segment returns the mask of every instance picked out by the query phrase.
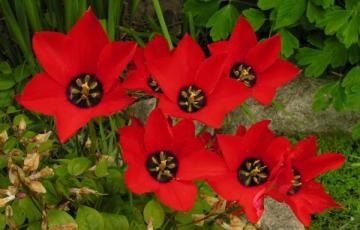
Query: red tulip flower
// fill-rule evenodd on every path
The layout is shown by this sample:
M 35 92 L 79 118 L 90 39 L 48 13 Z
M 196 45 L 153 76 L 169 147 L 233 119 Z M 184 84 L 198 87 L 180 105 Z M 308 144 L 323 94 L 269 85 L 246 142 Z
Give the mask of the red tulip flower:
M 42 32 L 34 34 L 33 43 L 33 48 L 38 59 L 45 72 L 34 76 L 26 86 L 23 95 L 16 97 L 17 101 L 23 106 L 32 111 L 55 117 L 56 127 L 60 142 L 64 143 L 68 139 L 90 120 L 95 117 L 110 115 L 128 106 L 133 100 L 124 93 L 123 89 L 118 82 L 118 77 L 133 57 L 136 49 L 136 44 L 132 42 L 116 42 L 110 43 L 106 33 L 90 8 L 74 26 L 68 34 L 52 32 Z
M 223 174 L 226 169 L 224 161 L 220 157 L 213 153 L 205 150 L 201 141 L 195 137 L 195 128 L 193 122 L 188 120 L 181 121 L 172 127 L 159 109 L 155 109 L 149 116 L 146 126 L 144 127 L 138 122 L 134 122 L 129 126 L 120 129 L 120 143 L 124 160 L 128 165 L 125 175 L 125 180 L 126 184 L 131 191 L 137 194 L 141 194 L 149 192 L 155 192 L 161 202 L 170 207 L 176 210 L 185 211 L 192 208 L 196 199 L 197 193 L 197 188 L 192 180 Z
M 243 136 L 239 135 L 217 135 L 219 145 L 227 166 L 227 172 L 220 176 L 208 179 L 210 186 L 223 198 L 227 200 L 237 200 L 242 206 L 249 221 L 256 223 L 262 215 L 263 209 L 263 200 L 264 196 L 271 186 L 278 173 L 282 166 L 285 155 L 291 148 L 289 141 L 283 137 L 275 137 L 268 127 L 269 121 L 262 121 L 252 126 Z
M 154 39 L 147 44 L 145 48 L 138 47 L 133 61 L 134 67 L 129 72 L 125 79 L 124 83 L 122 84 L 125 89 L 132 90 L 141 90 L 154 97 L 158 97 L 162 96 L 162 90 L 156 81 L 151 75 L 147 67 L 147 60 L 152 60 L 165 57 L 170 55 L 168 43 L 162 36 L 156 35 Z
M 311 137 L 297 143 L 290 155 L 288 165 L 293 174 L 292 175 L 292 183 L 290 184 L 285 181 L 284 180 L 281 186 L 281 179 L 287 177 L 281 176 L 277 177 L 280 181 L 278 190 L 273 190 L 269 193 L 273 198 L 281 202 L 286 202 L 291 208 L 297 217 L 305 226 L 310 227 L 311 215 L 321 212 L 328 208 L 341 208 L 325 191 L 321 184 L 313 179 L 326 172 L 336 169 L 342 166 L 345 160 L 344 155 L 333 153 L 328 153 L 317 156 L 317 152 L 316 137 Z
M 148 60 L 148 66 L 153 76 L 160 86 L 164 93 L 160 100 L 159 106 L 165 114 L 177 117 L 201 121 L 207 125 L 216 128 L 220 127 L 226 113 L 232 110 L 244 101 L 248 96 L 242 93 L 240 87 L 227 78 L 222 78 L 222 74 L 224 65 L 225 55 L 215 55 L 207 59 L 206 58 L 201 48 L 189 35 L 185 35 L 176 48 L 169 57 L 156 60 Z
M 225 63 L 224 74 L 234 82 L 241 86 L 242 90 L 241 93 L 244 91 L 261 103 L 265 105 L 269 104 L 275 96 L 276 89 L 291 80 L 299 74 L 300 70 L 290 63 L 278 57 L 281 50 L 281 39 L 279 35 L 274 36 L 260 43 L 258 43 L 255 33 L 251 26 L 244 17 L 240 17 L 233 31 L 229 41 L 222 41 L 211 44 L 208 46 L 212 54 L 227 53 L 227 58 Z

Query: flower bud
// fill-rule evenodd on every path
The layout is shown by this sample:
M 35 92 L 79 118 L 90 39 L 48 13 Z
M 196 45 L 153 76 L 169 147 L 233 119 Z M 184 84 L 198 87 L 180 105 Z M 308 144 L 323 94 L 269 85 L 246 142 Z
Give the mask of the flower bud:
M 5 130 L 1 132 L 0 133 L 0 144 L 1 144 L 5 143 L 8 139 L 8 135 L 6 130 Z
M 24 161 L 24 168 L 23 166 L 24 171 L 34 171 L 38 168 L 40 160 L 40 154 L 37 152 L 33 152 L 35 153 L 27 154 L 27 155 Z
M 33 139 L 33 141 L 39 144 L 41 144 L 47 141 L 48 141 L 49 138 L 52 133 L 53 132 L 49 131 L 48 132 L 41 134 L 37 134 Z

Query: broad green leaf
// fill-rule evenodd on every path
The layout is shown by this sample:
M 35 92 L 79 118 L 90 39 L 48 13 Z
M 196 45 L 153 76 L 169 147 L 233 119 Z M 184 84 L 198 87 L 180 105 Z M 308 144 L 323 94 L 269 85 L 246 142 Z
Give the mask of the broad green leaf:
M 106 189 L 106 191 L 110 193 L 111 194 L 124 193 L 126 192 L 126 188 L 123 176 L 124 175 L 120 173 L 119 170 L 112 168 L 113 169 L 109 168 L 108 171 L 109 175 L 106 176 L 105 184 L 104 185 Z
M 239 17 L 239 13 L 237 9 L 233 5 L 229 4 L 228 5 L 224 7 L 212 15 L 208 22 L 207 21 L 206 27 L 211 28 L 210 32 L 210 36 L 211 36 L 213 41 L 217 41 L 222 39 L 226 39 L 229 36 L 233 29 L 237 19 Z
M 353 139 L 358 140 L 360 139 L 360 121 L 358 121 L 354 127 L 352 129 L 352 135 Z
M 45 192 L 44 197 L 47 203 L 52 204 L 56 204 L 61 201 L 59 200 L 61 199 L 58 195 L 54 186 L 52 182 L 48 180 L 42 180 L 42 183 L 46 190 L 46 194 Z
M 122 215 L 113 214 L 109 213 L 101 213 L 102 216 L 104 220 L 106 230 L 116 230 L 120 229 L 123 230 L 127 230 L 129 229 L 129 225 L 128 221 L 126 217 Z
M 25 198 L 20 200 L 19 201 L 19 205 L 20 207 L 23 211 L 26 217 L 30 222 L 34 221 L 42 219 L 41 218 L 41 214 L 40 212 L 35 205 L 32 200 L 28 197 Z
M 0 215 L 0 228 L 1 230 L 5 229 L 6 224 L 6 220 L 5 215 L 1 214 Z
M 91 163 L 91 162 L 88 158 L 84 157 L 80 157 L 76 158 L 72 158 L 67 167 L 68 171 L 71 175 L 77 176 L 82 174 L 83 173 L 90 167 Z
M 265 20 L 265 16 L 263 12 L 257 9 L 251 8 L 249 9 L 247 9 L 242 12 L 243 14 L 249 22 L 255 31 L 258 31 L 263 24 L 264 24 Z
M 108 175 L 108 169 L 107 171 L 108 163 L 106 160 L 103 160 L 99 162 L 96 166 L 95 171 L 95 175 L 98 177 L 103 177 Z
M 2 74 L 4 75 L 0 75 L 0 90 L 7 90 L 12 88 L 15 84 L 14 80 L 10 77 L 12 77 L 12 75 L 8 75 Z
M 290 57 L 294 52 L 294 50 L 299 48 L 299 42 L 297 38 L 290 32 L 287 30 L 283 29 L 280 31 L 282 42 L 282 48 L 281 53 L 286 57 Z
M 266 10 L 270 9 L 275 8 L 282 3 L 281 0 L 260 0 L 257 2 L 257 6 L 262 10 Z
M 12 90 L 8 90 L 4 91 L 0 91 L 0 107 L 6 107 L 12 104 L 14 95 L 14 91 Z
M 22 225 L 25 221 L 26 218 L 24 210 L 22 208 L 19 203 L 19 200 L 15 200 L 12 204 L 11 206 L 13 211 L 13 219 L 16 225 Z
M 277 9 L 277 14 L 274 28 L 275 30 L 283 27 L 291 25 L 297 22 L 301 17 L 304 14 L 306 6 L 306 0 L 285 0 L 287 1 L 282 1 L 278 8 Z
M 155 228 L 160 228 L 163 223 L 165 218 L 165 214 L 163 209 L 160 203 L 154 200 L 150 200 L 146 205 L 143 213 L 145 222 L 148 223 L 150 220 L 151 218 L 154 229 Z
M 334 5 L 335 0 L 308 0 L 311 1 L 315 4 L 316 4 L 325 8 L 329 8 L 329 7 Z
M 206 26 L 207 23 L 209 19 L 218 9 L 221 1 L 217 0 L 202 1 L 198 0 L 187 0 L 184 5 L 184 12 L 188 13 L 190 11 L 194 19 L 194 24 L 200 26 Z
M 0 62 L 0 72 L 3 74 L 7 75 L 12 73 L 12 70 L 9 64 L 7 63 L 9 62 L 4 61 L 2 62 Z
M 71 223 L 75 223 L 75 221 L 71 215 L 64 211 L 63 211 L 56 209 L 51 209 L 49 210 L 48 211 L 48 224 L 50 229 L 55 227 L 59 227 L 62 225 L 68 224 Z
M 80 206 L 80 207 L 77 212 L 76 218 L 76 222 L 78 225 L 78 230 L 101 230 L 105 229 L 105 225 L 103 217 L 98 211 L 92 208 L 85 206 Z
M 33 72 L 32 68 L 28 65 L 24 64 L 20 65 L 18 65 L 14 70 L 13 77 L 14 75 L 14 79 L 16 82 L 20 82 L 25 79 L 31 76 L 32 72 Z

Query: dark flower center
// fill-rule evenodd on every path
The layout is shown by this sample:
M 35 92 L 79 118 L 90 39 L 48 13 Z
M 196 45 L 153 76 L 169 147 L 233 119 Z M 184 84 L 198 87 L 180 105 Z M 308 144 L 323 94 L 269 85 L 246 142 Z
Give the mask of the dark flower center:
M 178 104 L 181 110 L 186 111 L 184 112 L 191 113 L 196 112 L 203 108 L 206 104 L 206 98 L 205 94 L 203 90 L 194 85 L 190 85 L 182 88 L 181 89 L 178 96 Z
M 291 169 L 293 170 L 294 177 L 292 181 L 291 180 L 292 184 L 292 188 L 287 192 L 287 195 L 293 195 L 297 193 L 300 189 L 302 185 L 301 180 L 301 176 L 299 172 L 295 168 Z
M 161 89 L 156 80 L 154 80 L 150 75 L 147 80 L 147 83 L 148 85 L 154 92 L 159 93 L 163 93 L 162 89 Z
M 248 158 L 243 161 L 238 169 L 238 179 L 243 186 L 250 187 L 260 185 L 265 183 L 267 180 L 269 176 L 269 170 L 265 164 L 260 160 L 253 158 Z
M 66 92 L 68 100 L 73 104 L 81 108 L 87 108 L 95 106 L 100 103 L 103 95 L 103 90 L 101 82 L 93 75 L 89 74 L 81 74 L 70 81 Z
M 165 183 L 171 181 L 176 175 L 178 168 L 178 161 L 176 157 L 172 152 L 168 151 L 161 151 L 153 153 L 147 158 L 146 164 L 146 167 L 151 176 L 155 179 L 161 183 Z
M 247 87 L 251 87 L 255 85 L 256 81 L 256 75 L 253 69 L 249 66 L 245 64 L 241 63 L 237 63 L 233 65 L 230 71 L 230 77 L 238 81 L 240 81 L 244 83 Z

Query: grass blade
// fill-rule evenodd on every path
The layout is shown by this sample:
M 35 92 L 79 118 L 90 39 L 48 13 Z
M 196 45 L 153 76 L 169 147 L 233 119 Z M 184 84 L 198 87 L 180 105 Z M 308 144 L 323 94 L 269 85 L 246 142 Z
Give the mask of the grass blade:
M 37 0 L 25 0 L 24 3 L 28 18 L 33 31 L 42 31 L 43 29 L 42 24 L 40 20 L 39 7 L 39 1 Z

